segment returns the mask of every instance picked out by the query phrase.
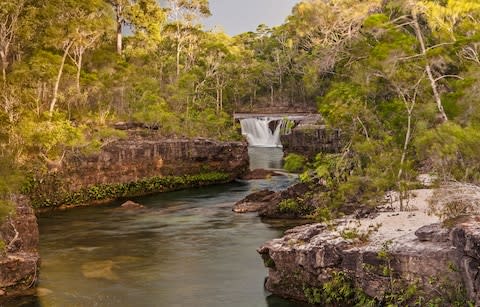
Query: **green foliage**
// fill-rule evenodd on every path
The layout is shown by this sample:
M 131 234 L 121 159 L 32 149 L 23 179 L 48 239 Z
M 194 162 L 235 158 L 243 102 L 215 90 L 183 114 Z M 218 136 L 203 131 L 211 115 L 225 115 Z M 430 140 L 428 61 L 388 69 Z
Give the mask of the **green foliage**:
M 480 183 L 480 130 L 475 126 L 462 127 L 454 123 L 446 123 L 434 129 L 425 131 L 416 139 L 415 146 L 420 155 L 420 157 L 429 161 L 432 165 L 435 171 L 441 176 L 443 180 L 456 180 L 466 182 L 471 182 Z
M 323 284 L 323 288 L 313 288 L 304 286 L 304 293 L 305 297 L 310 304 L 344 305 L 347 306 L 377 306 L 378 302 L 374 299 L 367 296 L 360 290 L 355 288 L 351 279 L 346 273 L 341 271 L 339 272 L 333 272 L 331 280 Z
M 286 200 L 282 200 L 279 204 L 279 211 L 282 213 L 297 213 L 299 210 L 299 205 L 297 201 L 293 199 L 284 199 Z
M 290 172 L 294 173 L 303 171 L 306 166 L 306 158 L 303 156 L 296 154 L 291 153 L 286 157 L 284 159 L 284 166 L 283 164 L 284 169 Z
M 28 183 L 24 185 L 23 192 L 31 198 L 33 207 L 37 208 L 56 207 L 63 205 L 82 205 L 97 201 L 104 201 L 124 197 L 138 196 L 160 192 L 164 192 L 219 183 L 228 182 L 230 178 L 229 174 L 214 172 L 191 175 L 158 177 L 154 177 L 124 184 L 100 185 L 96 185 L 85 188 L 75 192 L 64 190 L 62 183 L 62 179 L 53 174 L 46 178 L 39 180 L 32 177 Z

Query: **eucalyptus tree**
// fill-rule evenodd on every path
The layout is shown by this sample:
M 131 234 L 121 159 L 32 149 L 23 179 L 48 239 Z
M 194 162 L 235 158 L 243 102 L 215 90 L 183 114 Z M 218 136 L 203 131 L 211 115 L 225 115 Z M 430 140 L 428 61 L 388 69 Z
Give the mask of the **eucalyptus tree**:
M 180 60 L 182 53 L 192 45 L 191 39 L 196 31 L 199 19 L 210 16 L 211 14 L 208 0 L 168 0 L 168 6 L 167 10 L 168 14 L 168 18 L 175 28 L 174 32 L 174 36 L 176 43 L 176 73 L 177 79 L 180 74 Z

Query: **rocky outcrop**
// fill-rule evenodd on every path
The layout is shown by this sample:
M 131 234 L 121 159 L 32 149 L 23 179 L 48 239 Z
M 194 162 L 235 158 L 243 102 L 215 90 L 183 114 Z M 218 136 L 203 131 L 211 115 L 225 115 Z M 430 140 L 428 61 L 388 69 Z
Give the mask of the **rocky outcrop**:
M 456 263 L 462 276 L 463 283 L 471 300 L 475 302 L 476 306 L 480 306 L 480 216 L 471 217 L 465 218 L 456 225 L 450 234 L 450 239 L 457 251 Z
M 87 203 L 109 200 L 120 197 L 129 197 L 230 181 L 244 174 L 248 169 L 248 145 L 243 142 L 221 142 L 205 139 L 165 139 L 152 132 L 142 131 L 140 132 L 129 132 L 129 137 L 105 145 L 100 152 L 92 155 L 76 154 L 68 154 L 59 168 L 33 180 L 29 186 L 29 194 L 32 198 L 33 207 L 38 208 L 81 205 Z
M 269 270 L 269 276 L 265 285 L 268 290 L 282 297 L 306 301 L 307 289 L 321 289 L 326 284 L 331 282 L 335 273 L 343 272 L 353 287 L 380 301 L 385 300 L 385 295 L 395 293 L 403 297 L 408 285 L 415 285 L 416 291 L 410 299 L 421 297 L 426 301 L 433 298 L 442 306 L 449 306 L 458 301 L 462 291 L 458 286 L 463 285 L 467 292 L 468 299 L 479 306 L 480 302 L 480 217 L 469 217 L 450 229 L 441 228 L 438 224 L 425 227 L 417 231 L 418 238 L 412 231 L 402 232 L 388 238 L 378 239 L 385 235 L 379 233 L 378 237 L 363 243 L 354 239 L 344 231 L 333 230 L 325 224 L 314 224 L 302 226 L 287 231 L 284 237 L 267 242 L 258 250 Z M 409 305 L 406 300 L 403 305 Z
M 155 176 L 177 176 L 189 174 L 195 174 L 215 171 L 228 173 L 233 178 L 238 177 L 248 170 L 248 149 L 246 143 L 238 142 L 221 142 L 205 139 L 165 139 L 154 136 L 142 136 L 138 134 L 131 134 L 128 138 L 114 142 L 104 147 L 100 153 L 88 156 L 80 155 L 70 155 L 65 161 L 60 173 L 64 178 L 69 189 L 74 191 L 89 185 L 102 184 L 125 183 Z
M 307 157 L 312 158 L 319 153 L 338 153 L 342 145 L 341 140 L 340 131 L 336 129 L 328 129 L 324 126 L 318 125 L 302 125 L 292 130 L 290 134 L 281 136 L 281 142 L 283 146 L 285 154 L 293 153 L 300 154 Z
M 258 212 L 260 217 L 267 218 L 283 218 L 281 219 L 297 218 L 301 218 L 300 212 L 282 212 L 279 207 L 279 205 L 283 200 L 294 199 L 303 195 L 309 191 L 309 188 L 306 184 L 298 183 L 283 191 L 276 192 L 265 190 L 253 193 L 241 200 L 234 205 L 233 211 L 239 213 L 254 212 Z
M 265 189 L 251 194 L 235 204 L 232 210 L 237 213 L 258 212 L 268 204 L 276 194 L 275 192 Z
M 33 293 L 34 286 L 38 278 L 39 255 L 37 249 L 39 241 L 39 232 L 36 218 L 25 197 L 17 197 L 13 200 L 16 205 L 15 211 L 12 216 L 2 223 L 0 227 L 0 237 L 4 244 L 4 249 L 0 258 L 0 296 L 12 296 Z

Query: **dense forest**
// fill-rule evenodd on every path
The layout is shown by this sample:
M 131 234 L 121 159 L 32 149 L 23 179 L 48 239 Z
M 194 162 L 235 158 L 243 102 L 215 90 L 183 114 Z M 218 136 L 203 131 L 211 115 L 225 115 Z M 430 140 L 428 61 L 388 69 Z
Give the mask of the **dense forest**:
M 125 135 L 111 128 L 113 123 L 121 121 L 142 122 L 167 137 L 186 137 L 201 136 L 222 139 L 240 138 L 231 115 L 235 110 L 256 107 L 282 105 L 307 108 L 315 104 L 329 126 L 341 129 L 345 139 L 345 147 L 340 155 L 319 155 L 302 178 L 307 181 L 322 181 L 335 192 L 326 196 L 330 204 L 365 201 L 387 190 L 405 191 L 410 188 L 419 170 L 433 171 L 441 179 L 480 183 L 480 3 L 476 0 L 305 0 L 296 5 L 283 25 L 272 28 L 261 25 L 254 31 L 231 37 L 220 31 L 203 30 L 201 20 L 210 15 L 208 0 L 168 0 L 161 6 L 154 0 L 18 0 L 0 0 L 0 57 L 2 70 L 0 88 L 0 194 L 7 204 L 10 193 L 19 189 L 25 174 L 33 169 L 47 169 L 48 165 L 60 161 L 67 151 L 94 152 L 106 143 Z

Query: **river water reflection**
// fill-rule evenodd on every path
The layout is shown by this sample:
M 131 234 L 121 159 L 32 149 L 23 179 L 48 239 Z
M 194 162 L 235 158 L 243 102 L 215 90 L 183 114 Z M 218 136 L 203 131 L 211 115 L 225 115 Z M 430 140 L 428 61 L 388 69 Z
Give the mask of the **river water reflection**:
M 255 249 L 267 240 L 281 236 L 283 230 L 263 222 L 254 214 L 241 215 L 231 212 L 233 203 L 252 192 L 266 187 L 278 190 L 289 185 L 294 178 L 289 177 L 274 177 L 269 180 L 250 181 L 155 195 L 134 199 L 148 208 L 144 211 L 128 212 L 118 211 L 119 201 L 106 206 L 82 208 L 44 215 L 39 218 L 41 239 L 40 250 L 42 259 L 39 297 L 28 301 L 29 305 L 52 306 L 282 306 L 298 306 L 300 305 L 271 296 L 264 291 L 263 284 L 267 271 Z

